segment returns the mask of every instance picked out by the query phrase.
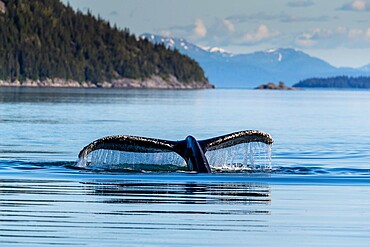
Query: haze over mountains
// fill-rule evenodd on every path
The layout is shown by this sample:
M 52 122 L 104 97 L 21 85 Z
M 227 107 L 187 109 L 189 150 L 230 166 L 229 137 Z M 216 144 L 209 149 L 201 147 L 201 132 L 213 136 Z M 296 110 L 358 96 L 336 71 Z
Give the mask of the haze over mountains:
M 163 43 L 167 48 L 176 49 L 182 53 L 198 61 L 204 70 L 209 80 L 218 87 L 252 88 L 264 83 L 284 81 L 288 85 L 292 85 L 304 79 L 315 77 L 329 77 L 345 75 L 348 76 L 370 76 L 370 64 L 359 68 L 335 67 L 323 60 L 309 55 L 301 51 L 288 48 L 273 49 L 246 54 L 231 54 L 222 49 L 216 47 L 210 48 L 201 47 L 191 43 L 181 38 L 172 38 L 146 33 L 139 36 L 145 38 L 154 43 Z

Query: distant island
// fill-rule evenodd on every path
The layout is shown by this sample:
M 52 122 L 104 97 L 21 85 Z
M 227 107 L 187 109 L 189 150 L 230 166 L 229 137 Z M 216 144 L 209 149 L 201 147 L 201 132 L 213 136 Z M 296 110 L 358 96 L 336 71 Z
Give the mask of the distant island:
M 88 11 L 86 15 L 80 11 L 76 11 L 57 0 L 30 1 L 8 0 L 0 0 L 0 86 L 66 87 L 93 87 L 116 88 L 156 88 L 181 89 L 212 88 L 202 69 L 196 61 L 174 50 L 167 49 L 163 44 L 153 44 L 145 39 L 137 39 L 128 29 L 122 30 L 102 19 L 94 16 Z
M 294 87 L 305 88 L 354 88 L 369 89 L 370 87 L 370 77 L 361 76 L 359 77 L 337 76 L 338 77 L 320 78 L 312 78 L 300 81 L 300 82 L 294 85 L 292 86 Z
M 256 89 L 273 90 L 296 90 L 298 89 L 294 87 L 290 87 L 286 86 L 284 82 L 279 82 L 279 84 L 277 84 L 270 82 L 271 83 L 263 84 L 255 88 Z

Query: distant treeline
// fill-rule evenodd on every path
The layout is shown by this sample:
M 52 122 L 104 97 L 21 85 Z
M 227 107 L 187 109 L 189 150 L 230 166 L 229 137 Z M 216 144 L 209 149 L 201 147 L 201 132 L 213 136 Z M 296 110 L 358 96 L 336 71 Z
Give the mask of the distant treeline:
M 165 79 L 172 75 L 182 82 L 207 82 L 204 72 L 197 62 L 181 54 L 176 50 L 169 50 L 160 44 L 155 45 L 145 40 L 139 40 L 127 29 L 121 30 L 98 17 L 93 16 L 89 11 L 86 15 L 80 11 L 74 11 L 70 6 L 66 6 L 58 0 L 0 0 L 5 6 L 5 11 L 0 11 L 0 79 L 13 81 L 29 79 L 33 80 L 51 78 L 59 78 L 93 82 L 110 81 L 114 79 L 125 78 L 142 79 L 156 75 Z
M 370 77 L 366 77 L 362 76 L 358 77 L 338 76 L 337 77 L 321 78 L 312 78 L 303 80 L 293 86 L 293 87 L 312 88 L 370 88 Z

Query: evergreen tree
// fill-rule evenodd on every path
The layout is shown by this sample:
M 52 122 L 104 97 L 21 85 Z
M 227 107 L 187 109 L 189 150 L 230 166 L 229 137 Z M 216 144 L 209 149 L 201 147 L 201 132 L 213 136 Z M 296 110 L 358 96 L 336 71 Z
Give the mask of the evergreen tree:
M 99 17 L 94 17 L 89 10 L 86 15 L 79 11 L 74 11 L 69 5 L 65 6 L 58 0 L 0 0 L 5 4 L 6 12 L 0 12 L 0 80 L 21 80 L 30 79 L 34 80 L 52 78 L 72 79 L 78 81 L 88 81 L 94 83 L 122 78 L 143 79 L 156 75 L 166 79 L 171 75 L 183 82 L 207 82 L 202 69 L 197 62 L 186 56 L 182 55 L 177 51 L 168 50 L 162 45 L 156 45 L 146 40 L 139 40 L 127 29 L 121 30 L 115 26 L 111 27 L 109 23 Z

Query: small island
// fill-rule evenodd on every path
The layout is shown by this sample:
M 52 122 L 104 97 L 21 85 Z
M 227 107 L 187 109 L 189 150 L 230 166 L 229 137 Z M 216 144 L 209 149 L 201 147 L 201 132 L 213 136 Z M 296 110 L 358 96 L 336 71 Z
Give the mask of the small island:
M 297 90 L 297 88 L 293 87 L 286 86 L 284 82 L 279 82 L 279 84 L 276 84 L 272 82 L 270 82 L 266 84 L 263 84 L 255 88 L 255 89 L 272 90 Z

